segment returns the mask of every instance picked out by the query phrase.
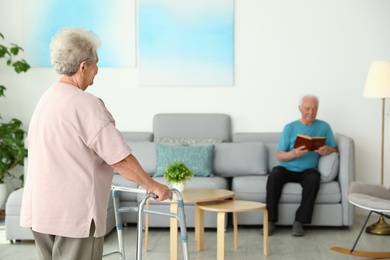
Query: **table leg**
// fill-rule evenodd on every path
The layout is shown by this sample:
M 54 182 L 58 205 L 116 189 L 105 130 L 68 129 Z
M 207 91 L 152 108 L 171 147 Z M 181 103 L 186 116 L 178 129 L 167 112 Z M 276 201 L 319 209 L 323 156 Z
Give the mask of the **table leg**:
M 198 251 L 202 251 L 204 248 L 204 211 L 202 209 L 198 208 L 199 213 L 198 216 L 198 240 L 197 238 L 198 244 Z
M 264 249 L 263 249 L 265 257 L 266 255 L 267 257 L 269 253 L 268 252 L 268 212 L 266 208 L 263 208 L 263 234 L 264 243 L 263 245 Z
M 177 260 L 178 256 L 177 252 L 178 236 L 178 222 L 176 218 L 170 218 L 170 260 Z M 171 202 L 170 211 L 172 213 L 177 213 L 177 203 L 175 202 Z
M 200 210 L 196 202 L 195 204 L 195 226 L 194 230 L 195 234 L 195 240 L 198 241 L 199 241 L 199 236 L 200 236 L 199 232 L 200 216 Z M 199 246 L 199 243 L 198 244 Z
M 238 249 L 238 225 L 237 212 L 233 212 L 233 221 L 234 235 L 234 239 L 235 249 Z
M 237 212 L 233 212 L 233 221 L 234 235 L 235 249 L 238 249 L 238 219 Z M 234 195 L 233 194 L 232 200 L 234 201 L 236 199 Z
M 224 260 L 224 248 L 225 240 L 224 242 L 225 230 L 225 212 L 218 212 L 217 219 L 217 260 Z

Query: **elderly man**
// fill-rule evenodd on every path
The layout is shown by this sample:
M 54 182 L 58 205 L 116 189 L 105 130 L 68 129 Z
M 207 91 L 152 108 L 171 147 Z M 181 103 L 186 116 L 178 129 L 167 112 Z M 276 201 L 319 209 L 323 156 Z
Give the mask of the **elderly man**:
M 284 128 L 279 141 L 276 155 L 279 162 L 273 169 L 268 178 L 267 185 L 267 196 L 266 201 L 269 214 L 269 235 L 273 234 L 275 230 L 275 224 L 278 220 L 278 206 L 283 187 L 287 183 L 292 182 L 299 183 L 302 187 L 302 198 L 300 206 L 296 211 L 295 220 L 293 224 L 292 233 L 293 236 L 304 236 L 303 224 L 310 224 L 312 217 L 314 205 L 320 185 L 320 174 L 317 168 L 320 156 L 329 154 L 337 151 L 335 140 L 330 126 L 326 122 L 316 119 L 319 102 L 317 97 L 309 95 L 305 95 L 301 100 L 299 107 L 301 118 L 286 125 Z M 325 145 L 314 151 L 310 151 L 304 146 L 294 148 L 295 141 L 298 134 L 310 136 L 322 136 L 326 137 L 326 141 Z

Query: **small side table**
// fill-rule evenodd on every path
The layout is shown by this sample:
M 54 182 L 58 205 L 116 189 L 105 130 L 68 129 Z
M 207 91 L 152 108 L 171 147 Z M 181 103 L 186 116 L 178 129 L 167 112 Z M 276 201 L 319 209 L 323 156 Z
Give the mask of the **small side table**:
M 224 260 L 224 253 L 225 243 L 224 239 L 225 217 L 225 213 L 233 213 L 234 236 L 235 248 L 238 249 L 238 240 L 237 217 L 237 212 L 246 212 L 259 210 L 263 210 L 263 223 L 264 233 L 263 237 L 264 241 L 264 247 L 263 251 L 265 256 L 268 256 L 268 213 L 266 208 L 266 204 L 258 202 L 251 201 L 235 200 L 223 200 L 225 201 L 204 202 L 198 203 L 199 209 L 203 211 L 209 211 L 217 212 L 217 260 Z M 200 223 L 199 230 L 200 228 L 201 236 L 199 237 L 203 238 L 204 228 L 203 223 Z M 203 216 L 203 212 L 201 213 Z
M 201 188 L 187 188 L 182 193 L 184 203 L 195 203 L 195 241 L 197 239 L 198 251 L 202 251 L 204 246 L 203 232 L 201 236 L 200 232 L 200 227 L 204 228 L 204 212 L 199 209 L 198 203 L 205 202 L 215 201 L 229 199 L 235 199 L 233 191 L 223 189 Z M 170 218 L 170 260 L 177 260 L 178 228 L 178 221 L 174 218 Z M 148 220 L 148 214 L 145 214 L 145 245 L 144 247 L 146 252 L 148 249 L 148 231 L 149 227 Z M 170 213 L 177 213 L 177 207 L 176 199 L 164 201 L 170 203 Z M 146 208 L 149 208 L 149 199 L 146 204 Z

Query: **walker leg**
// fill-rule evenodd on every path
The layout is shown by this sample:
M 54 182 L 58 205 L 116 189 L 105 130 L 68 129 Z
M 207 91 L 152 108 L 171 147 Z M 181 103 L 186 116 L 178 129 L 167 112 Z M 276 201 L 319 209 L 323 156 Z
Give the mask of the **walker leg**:
M 148 250 L 148 246 L 149 224 L 149 214 L 146 213 L 145 216 L 145 218 L 144 233 L 145 231 L 144 238 L 145 236 L 144 241 L 144 251 L 147 252 Z M 146 209 L 150 208 L 149 207 L 149 201 L 151 200 L 147 200 L 146 203 Z
M 118 236 L 119 252 L 122 258 L 125 259 L 125 254 L 123 236 L 123 225 L 121 217 L 121 213 L 119 211 L 120 204 L 119 202 L 119 198 L 120 192 L 118 191 L 113 190 L 112 193 L 114 206 L 115 212 L 116 225 Z
M 185 260 L 188 260 L 189 258 L 188 243 L 188 238 L 186 226 L 186 222 L 184 209 L 184 205 L 183 200 L 179 200 L 177 201 L 178 207 L 178 217 L 179 221 L 181 238 L 183 250 L 183 255 Z
M 115 251 L 104 255 L 104 256 L 109 255 L 114 253 L 118 253 L 121 255 L 121 259 L 125 259 L 125 254 L 123 236 L 123 224 L 120 216 L 122 212 L 131 212 L 138 211 L 137 237 L 136 258 L 138 260 L 142 260 L 142 252 L 143 232 L 145 217 L 146 212 L 160 215 L 164 215 L 170 217 L 171 221 L 175 219 L 176 227 L 176 246 L 174 251 L 176 251 L 175 258 L 177 258 L 177 223 L 179 223 L 182 243 L 183 249 L 183 255 L 185 260 L 189 260 L 188 240 L 185 217 L 184 204 L 182 196 L 180 192 L 174 189 L 171 191 L 176 194 L 178 198 L 176 203 L 171 203 L 171 208 L 173 204 L 177 207 L 176 214 L 152 211 L 147 209 L 145 213 L 145 205 L 148 200 L 152 196 L 147 192 L 140 201 L 137 208 L 126 207 L 120 208 L 119 201 L 119 190 L 123 191 L 134 192 L 140 193 L 139 190 L 129 188 L 119 187 L 115 187 L 112 191 L 114 206 L 116 225 L 118 237 L 119 251 Z M 172 236 L 171 238 L 171 246 L 172 248 Z M 171 253 L 174 253 L 171 248 Z M 145 245 L 147 246 L 147 242 Z M 172 224 L 171 227 L 172 230 Z
M 112 194 L 114 209 L 115 220 L 118 239 L 118 245 L 119 249 L 105 254 L 102 256 L 106 256 L 117 253 L 120 254 L 120 259 L 125 259 L 125 254 L 123 236 L 123 224 L 121 218 L 121 214 L 119 210 L 120 207 L 119 202 L 119 191 L 115 190 L 112 190 Z
M 138 207 L 138 215 L 137 234 L 137 240 L 136 259 L 138 260 L 142 260 L 142 248 L 143 236 L 144 216 L 145 201 L 147 200 L 148 196 L 149 195 L 145 195 L 141 200 Z

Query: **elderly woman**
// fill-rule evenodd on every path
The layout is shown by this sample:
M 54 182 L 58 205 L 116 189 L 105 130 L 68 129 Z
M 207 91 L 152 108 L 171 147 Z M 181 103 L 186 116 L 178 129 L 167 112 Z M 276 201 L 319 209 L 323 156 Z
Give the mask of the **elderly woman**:
M 32 229 L 40 257 L 44 259 L 101 259 L 103 252 L 103 237 L 106 230 L 106 217 L 111 184 L 114 170 L 128 179 L 137 183 L 150 192 L 159 196 L 156 200 L 161 201 L 170 197 L 171 193 L 168 187 L 155 181 L 145 172 L 132 154 L 131 148 L 126 144 L 120 132 L 116 129 L 114 120 L 102 101 L 91 94 L 84 92 L 93 82 L 98 70 L 98 60 L 97 49 L 100 41 L 93 32 L 78 28 L 66 28 L 57 33 L 51 42 L 51 63 L 60 75 L 59 81 L 54 83 L 42 96 L 38 103 L 29 125 L 28 136 L 29 164 L 22 204 L 21 225 Z

